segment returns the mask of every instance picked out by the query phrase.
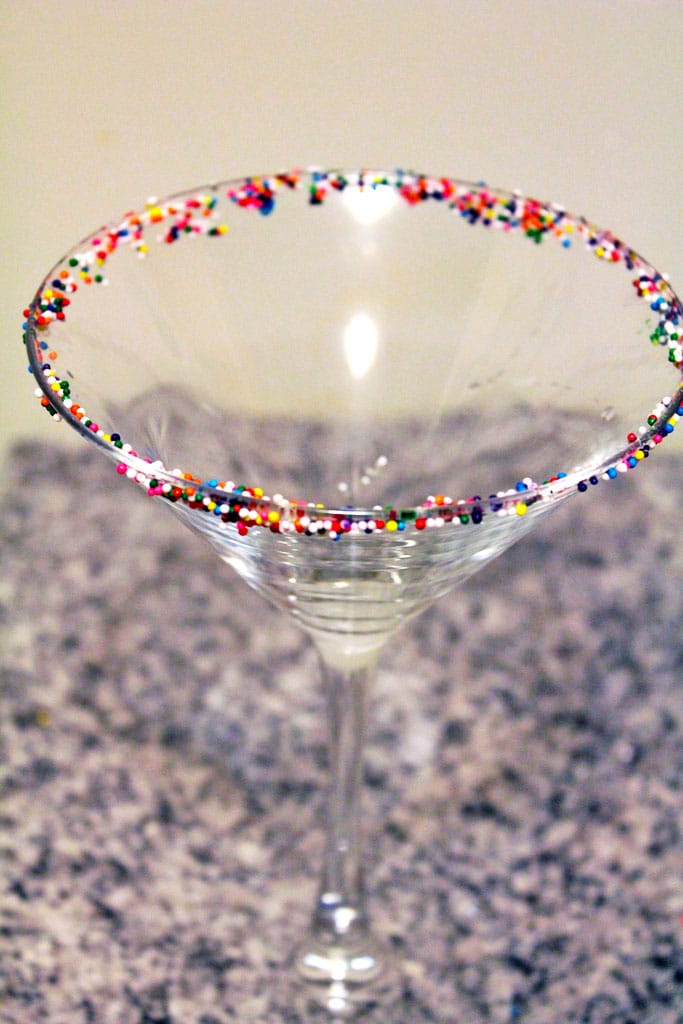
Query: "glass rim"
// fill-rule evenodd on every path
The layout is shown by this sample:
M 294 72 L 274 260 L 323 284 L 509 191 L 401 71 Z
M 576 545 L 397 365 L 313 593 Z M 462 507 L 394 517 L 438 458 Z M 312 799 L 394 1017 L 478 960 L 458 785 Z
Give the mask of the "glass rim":
M 176 192 L 160 200 L 149 200 L 142 209 L 131 211 L 88 233 L 49 270 L 24 313 L 24 337 L 39 399 L 55 419 L 62 419 L 117 463 L 118 472 L 140 484 L 151 495 L 208 511 L 247 530 L 253 525 L 269 527 L 276 532 L 323 533 L 338 537 L 347 532 L 394 532 L 415 524 L 418 529 L 453 521 L 479 523 L 489 513 L 524 515 L 573 490 L 585 491 L 603 479 L 613 479 L 638 466 L 673 430 L 683 412 L 683 373 L 675 393 L 660 399 L 646 415 L 646 423 L 630 431 L 621 446 L 596 464 L 559 473 L 540 483 L 527 478 L 496 494 L 463 498 L 445 494 L 427 496 L 419 505 L 396 508 L 382 504 L 345 506 L 265 494 L 262 488 L 216 479 L 200 479 L 182 468 L 170 468 L 139 455 L 133 446 L 86 416 L 43 353 L 41 337 L 54 324 L 66 318 L 64 310 L 81 281 L 59 291 L 60 274 L 68 283 L 67 265 L 75 261 L 88 285 L 104 283 L 96 273 L 119 248 L 137 241 L 151 225 L 170 226 L 169 231 L 201 204 L 212 210 L 221 192 L 240 206 L 254 207 L 260 214 L 270 214 L 281 190 L 309 189 L 309 204 L 321 205 L 332 190 L 391 188 L 411 205 L 435 199 L 492 231 L 501 225 L 493 218 L 508 208 L 512 210 L 513 230 L 521 229 L 537 241 L 552 233 L 562 238 L 562 230 L 576 230 L 595 255 L 610 262 L 622 262 L 636 277 L 637 294 L 658 314 L 657 343 L 669 346 L 669 362 L 683 372 L 683 305 L 665 275 L 611 233 L 567 212 L 561 204 L 539 201 L 524 194 L 448 176 L 435 177 L 410 171 L 340 170 L 309 169 L 236 177 Z

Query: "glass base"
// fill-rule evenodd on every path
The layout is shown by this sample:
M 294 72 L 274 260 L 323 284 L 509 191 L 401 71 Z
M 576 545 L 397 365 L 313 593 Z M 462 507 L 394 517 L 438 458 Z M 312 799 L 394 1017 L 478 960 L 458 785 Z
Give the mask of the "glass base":
M 333 941 L 327 941 L 315 936 L 305 939 L 295 953 L 295 970 L 298 977 L 296 1004 L 304 1020 L 344 1021 L 349 1020 L 372 1021 L 379 1012 L 386 1020 L 386 1011 L 402 996 L 403 984 L 400 969 L 393 953 L 367 931 L 348 942 L 342 936 Z

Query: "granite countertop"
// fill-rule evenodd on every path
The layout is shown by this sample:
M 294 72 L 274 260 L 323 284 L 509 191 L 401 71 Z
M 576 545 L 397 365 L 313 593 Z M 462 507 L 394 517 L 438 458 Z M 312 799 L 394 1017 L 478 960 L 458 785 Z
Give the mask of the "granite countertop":
M 302 1018 L 267 1010 L 277 970 L 307 921 L 323 842 L 318 823 L 324 783 L 324 718 L 313 653 L 304 636 L 222 565 L 209 548 L 90 453 L 47 447 L 17 449 L 8 470 L 0 527 L 0 1021 L 9 1024 L 291 1024 Z M 675 1024 L 683 1019 L 681 792 L 683 700 L 683 462 L 665 454 L 626 478 L 568 503 L 525 540 L 403 631 L 383 661 L 373 699 L 366 771 L 367 869 L 374 922 L 406 961 L 407 998 L 386 1024 L 508 1024 Z

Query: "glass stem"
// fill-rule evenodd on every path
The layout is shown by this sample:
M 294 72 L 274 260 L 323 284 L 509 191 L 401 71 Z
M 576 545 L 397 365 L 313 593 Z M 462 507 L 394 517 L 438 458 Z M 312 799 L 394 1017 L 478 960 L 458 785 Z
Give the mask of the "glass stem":
M 400 970 L 389 948 L 371 933 L 366 909 L 363 876 L 361 814 L 361 790 L 367 695 L 376 671 L 377 658 L 382 642 L 343 647 L 339 639 L 315 638 L 321 663 L 328 707 L 330 778 L 327 806 L 327 835 L 322 872 L 310 930 L 297 947 L 295 958 L 298 978 L 306 983 L 306 1020 L 313 1020 L 312 1012 L 320 1008 L 333 1014 L 335 1020 L 352 1019 L 393 1003 L 402 991 Z
M 350 944 L 367 929 L 363 879 L 361 813 L 361 789 L 365 732 L 367 693 L 375 675 L 378 650 L 349 655 L 318 646 L 328 710 L 330 778 L 327 808 L 327 836 L 320 886 L 313 918 L 313 932 L 322 942 Z

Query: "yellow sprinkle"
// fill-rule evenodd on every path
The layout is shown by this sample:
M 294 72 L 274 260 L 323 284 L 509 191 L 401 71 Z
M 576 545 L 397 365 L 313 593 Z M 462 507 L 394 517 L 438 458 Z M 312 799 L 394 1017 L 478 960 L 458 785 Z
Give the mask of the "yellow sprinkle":
M 386 523 L 385 529 L 390 532 L 395 532 L 398 528 L 398 524 L 396 520 L 389 519 Z
M 523 517 L 527 512 L 527 507 L 526 503 L 522 502 L 517 502 L 515 508 L 516 514 Z
M 644 454 L 642 450 L 638 450 L 635 454 L 635 458 L 639 461 L 644 459 Z
M 280 517 L 278 512 L 274 511 L 270 511 L 268 514 L 268 521 L 272 523 L 279 522 Z
M 264 493 L 262 488 L 258 487 L 257 487 L 252 490 L 254 491 L 253 492 L 254 496 L 258 498 L 262 497 Z

